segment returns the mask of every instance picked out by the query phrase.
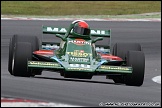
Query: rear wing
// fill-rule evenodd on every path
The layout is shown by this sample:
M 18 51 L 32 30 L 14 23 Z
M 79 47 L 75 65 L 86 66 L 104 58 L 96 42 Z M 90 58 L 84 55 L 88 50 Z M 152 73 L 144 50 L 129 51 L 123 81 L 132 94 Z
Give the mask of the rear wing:
M 90 33 L 93 39 L 93 37 L 98 37 L 109 38 L 107 43 L 107 40 L 106 42 L 107 39 L 105 39 L 102 41 L 106 41 L 105 43 L 107 44 L 105 45 L 97 45 L 96 43 L 96 50 L 97 52 L 101 52 L 110 53 L 111 41 L 111 29 L 105 30 L 93 29 L 92 28 Z M 69 32 L 68 28 L 57 27 L 47 26 L 42 26 L 43 35 L 44 34 L 57 34 L 66 35 L 67 32 Z M 70 32 L 69 35 L 71 32 L 70 30 Z
M 42 27 L 43 34 L 58 34 L 65 35 L 67 33 L 68 29 L 68 28 L 55 27 L 43 26 Z M 91 36 L 102 37 L 110 37 L 111 35 L 111 30 L 105 30 L 91 29 L 91 33 L 90 31 L 91 35 Z

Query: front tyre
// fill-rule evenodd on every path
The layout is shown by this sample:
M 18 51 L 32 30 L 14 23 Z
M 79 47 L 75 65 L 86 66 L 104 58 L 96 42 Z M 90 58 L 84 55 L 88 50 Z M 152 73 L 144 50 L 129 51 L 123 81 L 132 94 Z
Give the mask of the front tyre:
M 143 83 L 144 78 L 145 64 L 145 57 L 143 52 L 141 51 L 128 51 L 127 53 L 126 60 L 126 64 L 127 66 L 131 66 L 133 69 L 133 70 L 132 74 L 130 74 L 126 75 L 125 79 L 125 83 L 126 85 L 135 86 L 141 86 Z
M 142 47 L 141 46 L 139 43 L 116 43 L 113 48 L 113 53 L 112 54 L 121 58 L 124 60 L 126 59 L 126 56 L 127 52 L 131 50 L 132 51 L 142 51 Z M 123 85 L 125 78 L 124 80 L 124 76 L 122 75 L 120 76 L 115 76 L 112 78 L 115 83 L 122 83 Z
M 32 48 L 32 52 L 33 51 L 39 50 L 39 40 L 37 36 L 33 36 L 23 35 L 18 35 L 14 34 L 16 35 L 12 36 L 12 38 L 10 38 L 9 48 L 9 52 L 8 65 L 8 70 L 11 75 L 12 75 L 13 71 L 12 73 L 12 69 L 13 67 L 12 66 L 13 52 L 15 46 L 17 42 L 26 42 L 31 43 Z
M 16 45 L 14 49 L 12 63 L 12 74 L 15 76 L 28 77 L 32 76 L 31 73 L 30 69 L 29 71 L 28 68 L 28 60 L 32 60 L 32 48 L 31 43 L 25 42 L 20 42 L 16 43 Z

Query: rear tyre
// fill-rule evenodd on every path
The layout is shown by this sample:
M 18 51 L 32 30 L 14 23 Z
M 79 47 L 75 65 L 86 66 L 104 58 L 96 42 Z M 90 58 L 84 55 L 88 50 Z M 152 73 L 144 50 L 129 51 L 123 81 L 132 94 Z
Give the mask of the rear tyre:
M 32 71 L 28 70 L 28 65 L 27 67 L 28 60 L 32 60 L 32 48 L 31 43 L 23 42 L 18 42 L 18 44 L 17 42 L 13 53 L 12 68 L 12 73 L 14 76 L 29 77 L 31 76 L 31 72 Z M 25 47 L 25 51 L 24 49 Z
M 124 61 L 125 59 L 125 57 L 128 51 L 130 50 L 137 51 L 141 51 L 142 49 L 140 44 L 138 43 L 116 43 L 113 48 L 113 55 L 117 56 L 123 59 Z
M 9 48 L 9 53 L 8 66 L 8 70 L 11 75 L 13 75 L 12 72 L 12 63 L 13 51 L 14 45 L 15 47 L 14 42 L 15 36 L 14 36 L 10 39 Z
M 13 52 L 15 45 L 17 42 L 27 42 L 31 43 L 32 48 L 32 52 L 33 51 L 39 50 L 39 41 L 37 37 L 36 36 L 32 36 L 18 35 L 14 35 L 10 40 L 9 47 L 9 51 L 8 66 L 8 70 L 11 75 L 12 75 L 12 66 Z
M 141 86 L 143 83 L 144 78 L 145 64 L 145 57 L 143 52 L 141 51 L 128 51 L 127 54 L 126 60 L 126 64 L 127 66 L 131 66 L 133 69 L 133 70 L 132 74 L 130 74 L 126 75 L 125 79 L 125 83 L 126 85 L 135 86 Z

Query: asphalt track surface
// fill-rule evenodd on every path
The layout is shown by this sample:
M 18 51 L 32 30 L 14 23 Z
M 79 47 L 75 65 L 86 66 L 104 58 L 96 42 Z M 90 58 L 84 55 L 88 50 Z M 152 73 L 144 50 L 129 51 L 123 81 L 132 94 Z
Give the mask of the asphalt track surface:
M 139 22 L 141 21 L 133 22 L 116 22 L 106 21 L 108 22 L 102 21 L 87 21 L 92 28 L 97 29 L 112 29 L 112 46 L 117 42 L 138 42 L 142 45 L 145 56 L 145 76 L 143 85 L 140 87 L 128 86 L 119 84 L 115 84 L 112 80 L 108 80 L 105 76 L 94 76 L 91 80 L 87 80 L 64 78 L 58 73 L 45 71 L 40 75 L 35 76 L 37 77 L 32 78 L 28 78 L 11 76 L 8 71 L 8 51 L 9 39 L 15 34 L 37 35 L 41 39 L 42 34 L 41 30 L 41 26 L 44 25 L 60 27 L 68 27 L 72 21 L 35 21 L 1 20 L 1 97 L 15 97 L 29 99 L 51 102 L 56 102 L 84 106 L 93 106 L 98 107 L 101 102 L 105 104 L 105 103 L 110 102 L 161 102 L 161 84 L 156 83 L 152 81 L 152 78 L 156 76 L 161 75 L 161 22 Z M 55 41 L 58 41 L 54 35 Z

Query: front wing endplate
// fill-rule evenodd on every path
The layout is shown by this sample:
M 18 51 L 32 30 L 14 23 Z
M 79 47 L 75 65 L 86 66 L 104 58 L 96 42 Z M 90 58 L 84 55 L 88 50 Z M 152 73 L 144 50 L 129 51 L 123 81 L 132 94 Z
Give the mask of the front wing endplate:
M 36 61 L 28 61 L 28 68 L 50 68 L 59 69 L 63 69 L 63 68 L 59 63 L 55 62 L 50 62 Z
M 133 70 L 132 67 L 120 66 L 112 66 L 106 65 L 102 65 L 97 69 L 96 70 L 97 72 L 102 73 L 107 73 L 111 72 L 114 73 L 132 73 Z

